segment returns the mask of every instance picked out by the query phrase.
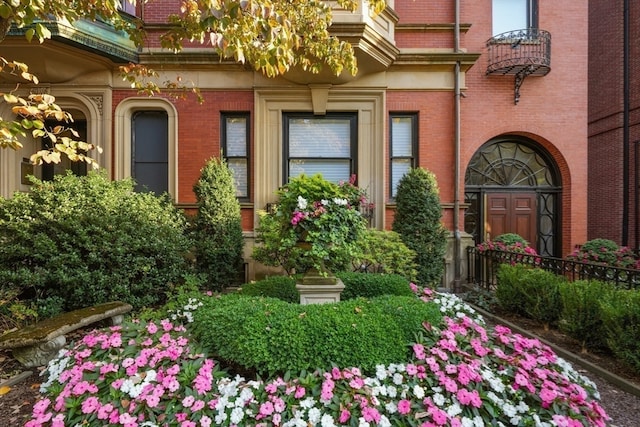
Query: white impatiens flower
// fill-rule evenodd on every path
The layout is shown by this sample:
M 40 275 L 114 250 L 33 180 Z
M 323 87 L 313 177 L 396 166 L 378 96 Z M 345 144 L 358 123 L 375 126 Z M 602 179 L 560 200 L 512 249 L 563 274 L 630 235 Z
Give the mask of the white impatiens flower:
M 320 420 L 321 416 L 321 412 L 319 408 L 314 407 L 308 410 L 308 418 L 309 422 L 313 425 L 317 424 Z
M 242 421 L 244 414 L 244 409 L 240 407 L 236 407 L 232 410 L 230 418 L 232 424 L 238 424 Z
M 348 203 L 349 202 L 345 199 L 339 198 L 334 198 L 333 200 L 334 204 L 339 205 L 346 206 Z
M 377 365 L 376 368 L 376 377 L 380 380 L 384 380 L 387 376 L 387 371 L 385 366 L 383 365 Z
M 297 205 L 298 209 L 303 210 L 307 208 L 307 200 L 301 196 L 298 196 L 297 199 Z
M 320 423 L 322 427 L 335 427 L 336 425 L 332 416 L 328 414 L 324 414 L 321 418 Z
M 48 378 L 47 381 L 42 383 L 40 387 L 40 393 L 45 393 L 50 386 L 59 378 L 61 373 L 67 368 L 67 366 L 71 360 L 70 356 L 65 356 L 67 349 L 61 349 L 58 353 L 58 355 L 48 363 L 47 368 L 40 373 L 40 376 L 48 374 Z
M 414 394 L 416 398 L 420 399 L 424 398 L 425 394 L 425 389 L 418 385 L 415 385 L 413 388 L 413 394 Z

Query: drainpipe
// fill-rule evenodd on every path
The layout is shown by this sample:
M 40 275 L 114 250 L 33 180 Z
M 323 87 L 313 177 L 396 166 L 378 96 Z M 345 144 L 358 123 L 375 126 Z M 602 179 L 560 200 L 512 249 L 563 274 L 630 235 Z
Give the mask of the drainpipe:
M 459 226 L 460 196 L 460 133 L 460 100 L 461 96 L 460 85 L 460 60 L 455 62 L 454 77 L 455 108 L 454 121 L 454 143 L 455 147 L 454 184 L 454 209 L 453 213 L 454 231 L 454 277 L 453 288 L 454 292 L 459 292 L 461 284 L 461 234 Z M 460 0 L 455 0 L 454 42 L 454 49 L 456 54 L 460 52 Z
M 629 111 L 630 107 L 629 78 L 629 53 L 630 48 L 629 43 L 629 0 L 624 0 L 623 21 L 623 102 L 623 201 L 622 236 L 621 246 L 628 246 L 629 222 L 629 163 L 630 159 L 629 134 Z

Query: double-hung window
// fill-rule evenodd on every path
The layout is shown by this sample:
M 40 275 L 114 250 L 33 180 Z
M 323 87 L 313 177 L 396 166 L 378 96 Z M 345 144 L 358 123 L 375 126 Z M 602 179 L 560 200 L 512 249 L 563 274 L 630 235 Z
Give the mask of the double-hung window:
M 304 174 L 309 176 L 319 173 L 327 180 L 335 183 L 348 182 L 352 174 L 357 172 L 357 113 L 329 113 L 323 116 L 316 116 L 304 113 L 285 113 L 283 117 L 284 123 L 284 143 L 285 151 L 284 174 L 285 182 L 291 177 L 295 177 Z
M 389 163 L 390 167 L 390 198 L 395 199 L 398 184 L 401 179 L 411 168 L 416 166 L 417 162 L 418 133 L 417 130 L 418 122 L 416 113 L 390 113 L 390 159 Z
M 492 0 L 492 10 L 493 36 L 507 32 L 518 30 L 536 28 L 538 27 L 537 16 L 538 18 L 538 10 L 537 0 Z
M 236 195 L 239 199 L 249 199 L 249 148 L 250 118 L 249 113 L 222 113 L 221 138 L 222 154 L 225 159 L 230 170 L 232 171 L 235 183 Z

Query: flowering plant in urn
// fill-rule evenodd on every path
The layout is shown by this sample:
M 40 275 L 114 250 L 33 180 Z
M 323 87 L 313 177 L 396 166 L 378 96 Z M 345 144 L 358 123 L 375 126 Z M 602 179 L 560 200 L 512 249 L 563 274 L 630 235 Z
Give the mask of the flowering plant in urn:
M 351 177 L 350 181 L 337 184 L 325 180 L 320 174 L 312 176 L 302 175 L 291 179 L 289 183 L 278 190 L 279 202 L 276 210 L 273 214 L 281 227 L 281 245 L 299 249 L 300 270 L 313 268 L 323 273 L 327 267 L 343 264 L 357 253 L 357 241 L 366 228 L 367 222 L 360 209 L 367 201 L 365 192 L 355 185 L 355 176 Z

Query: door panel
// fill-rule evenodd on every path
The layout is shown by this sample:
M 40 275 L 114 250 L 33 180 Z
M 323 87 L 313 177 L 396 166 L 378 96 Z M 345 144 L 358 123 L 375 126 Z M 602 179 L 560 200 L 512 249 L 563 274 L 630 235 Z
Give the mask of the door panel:
M 485 239 L 489 238 L 494 238 L 500 234 L 511 233 L 517 233 L 530 243 L 530 246 L 536 247 L 537 243 L 536 212 L 536 193 L 488 193 L 486 196 L 486 203 L 487 209 L 485 227 Z

